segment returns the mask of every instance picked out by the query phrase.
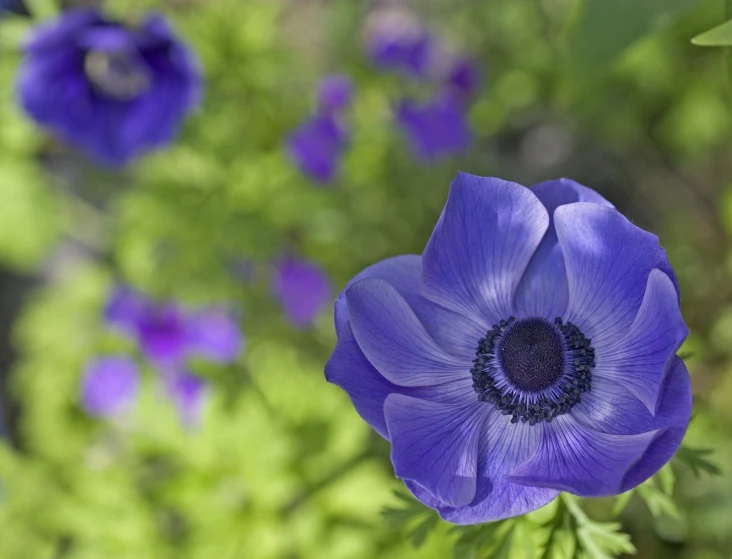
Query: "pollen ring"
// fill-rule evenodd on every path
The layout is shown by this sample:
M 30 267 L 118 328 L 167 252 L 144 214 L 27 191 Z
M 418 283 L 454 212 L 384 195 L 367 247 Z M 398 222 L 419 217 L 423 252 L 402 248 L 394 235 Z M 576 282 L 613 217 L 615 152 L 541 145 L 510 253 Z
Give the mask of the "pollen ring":
M 520 421 L 534 425 L 542 421 L 551 422 L 555 417 L 567 413 L 581 401 L 581 394 L 591 389 L 592 370 L 595 366 L 595 352 L 590 340 L 573 324 L 557 317 L 553 323 L 542 318 L 527 318 L 518 320 L 511 317 L 493 326 L 479 342 L 471 371 L 474 389 L 480 401 L 492 404 L 504 415 L 511 415 L 511 424 Z

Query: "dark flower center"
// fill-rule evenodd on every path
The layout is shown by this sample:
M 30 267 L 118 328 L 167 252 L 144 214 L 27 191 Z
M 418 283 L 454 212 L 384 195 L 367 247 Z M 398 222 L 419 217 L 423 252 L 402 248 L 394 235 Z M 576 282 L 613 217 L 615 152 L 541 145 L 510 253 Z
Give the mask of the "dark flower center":
M 512 385 L 524 391 L 533 392 L 541 391 L 555 383 L 563 372 L 565 363 L 564 352 L 564 346 L 561 334 L 554 326 L 541 319 L 528 319 L 513 323 L 505 332 L 498 349 L 498 359 L 508 379 Z
M 87 75 L 91 83 L 101 94 L 119 100 L 131 100 L 138 96 L 148 88 L 150 84 L 149 74 L 140 62 L 129 53 L 124 51 L 107 52 L 97 51 L 89 51 L 86 55 L 84 67 Z
M 570 411 L 572 407 L 581 401 L 581 394 L 591 389 L 591 372 L 595 365 L 594 348 L 590 346 L 591 341 L 574 325 L 558 318 L 552 323 L 542 318 L 529 318 L 518 320 L 512 317 L 493 326 L 479 342 L 471 372 L 474 388 L 479 400 L 492 404 L 504 415 L 512 415 L 511 422 L 527 422 L 531 425 L 544 421 L 550 422 L 554 418 Z

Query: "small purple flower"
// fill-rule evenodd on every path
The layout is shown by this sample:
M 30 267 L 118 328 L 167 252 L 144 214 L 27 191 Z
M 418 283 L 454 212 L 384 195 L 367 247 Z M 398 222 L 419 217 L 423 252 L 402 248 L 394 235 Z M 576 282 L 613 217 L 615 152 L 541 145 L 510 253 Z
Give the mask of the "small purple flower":
M 37 122 L 103 164 L 113 166 L 123 165 L 146 151 L 164 146 L 174 139 L 182 121 L 197 103 L 200 96 L 201 80 L 198 66 L 190 49 L 179 41 L 162 16 L 152 13 L 139 23 L 129 24 L 109 19 L 95 7 L 67 11 L 59 19 L 35 29 L 26 47 L 18 84 L 19 97 L 24 110 Z
M 117 286 L 112 291 L 104 312 L 107 323 L 136 339 L 144 356 L 159 367 L 179 366 L 193 356 L 200 356 L 213 362 L 224 363 L 235 361 L 243 347 L 243 337 L 235 317 L 224 308 L 212 307 L 190 311 L 173 302 L 154 302 L 135 290 L 125 286 Z
M 287 144 L 288 154 L 297 167 L 304 173 L 320 183 L 327 183 L 334 179 L 338 170 L 340 158 L 345 148 L 347 140 L 346 132 L 333 115 L 316 115 L 307 120 L 290 135 Z
M 327 304 L 331 301 L 331 286 L 329 278 L 323 270 L 312 262 L 288 258 L 277 265 L 273 285 L 274 293 L 281 305 L 290 323 L 297 328 L 304 328 L 310 325 Z
M 134 402 L 137 395 L 139 382 L 137 367 L 131 359 L 123 356 L 108 356 L 95 359 L 88 364 L 82 381 L 81 392 L 81 405 L 89 415 L 97 417 L 107 417 L 116 415 L 128 409 Z
M 143 353 L 151 362 L 160 364 L 171 363 L 179 363 L 185 360 L 189 353 L 190 349 L 189 319 L 177 304 L 169 302 L 156 305 L 150 305 L 147 310 L 140 318 L 137 324 L 137 336 Z
M 230 363 L 237 359 L 242 350 L 243 344 L 243 338 L 237 322 L 232 314 L 221 308 L 207 308 L 194 313 L 189 320 L 188 343 L 191 354 L 201 356 L 214 363 Z
M 104 316 L 106 323 L 130 336 L 137 335 L 139 325 L 146 313 L 149 312 L 151 304 L 144 296 L 137 291 L 127 286 L 115 286 L 112 291 L 104 309 Z
M 418 104 L 409 100 L 402 101 L 396 108 L 396 118 L 397 122 L 406 134 L 416 156 L 423 160 L 428 161 L 463 152 L 469 147 L 472 137 L 463 106 L 461 101 L 449 95 L 444 95 L 424 104 Z
M 180 371 L 168 375 L 165 379 L 168 394 L 178 410 L 181 422 L 186 427 L 195 427 L 200 421 L 200 417 L 206 393 L 206 384 L 203 380 L 196 376 L 184 371 Z
M 445 80 L 445 90 L 447 95 L 453 96 L 466 107 L 476 96 L 480 87 L 482 79 L 480 70 L 474 61 L 466 57 L 462 57 L 455 59 L 450 65 Z
M 680 313 L 677 280 L 657 237 L 633 225 L 599 194 L 566 178 L 537 184 L 529 189 L 511 182 L 460 173 L 452 184 L 447 203 L 423 254 L 399 256 L 378 263 L 357 274 L 335 303 L 336 347 L 326 367 L 326 378 L 346 390 L 359 414 L 391 444 L 391 457 L 396 473 L 419 500 L 438 511 L 441 517 L 456 524 L 481 523 L 522 514 L 543 506 L 563 491 L 586 497 L 614 495 L 637 486 L 660 469 L 675 454 L 686 431 L 691 412 L 691 387 L 687 369 L 676 353 L 689 332 Z
M 339 74 L 333 74 L 322 79 L 318 87 L 317 100 L 317 112 L 325 115 L 329 115 L 348 108 L 352 100 L 353 94 L 353 85 L 351 80 L 348 76 Z
M 408 75 L 422 78 L 428 75 L 436 55 L 435 41 L 425 26 L 411 14 L 405 11 L 388 9 L 375 12 L 370 18 L 366 31 L 366 50 L 371 60 L 378 66 L 402 72 Z

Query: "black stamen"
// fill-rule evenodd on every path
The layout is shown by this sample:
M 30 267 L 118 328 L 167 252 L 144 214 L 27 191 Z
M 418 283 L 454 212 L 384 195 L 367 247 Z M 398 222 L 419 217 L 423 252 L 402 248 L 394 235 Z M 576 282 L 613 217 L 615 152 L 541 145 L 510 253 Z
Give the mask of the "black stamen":
M 473 386 L 480 400 L 494 405 L 504 415 L 511 415 L 511 423 L 523 422 L 533 426 L 542 421 L 551 422 L 555 417 L 569 412 L 573 406 L 581 401 L 581 394 L 590 390 L 595 357 L 591 342 L 575 325 L 557 318 L 553 326 L 542 319 L 525 319 L 517 322 L 513 316 L 493 326 L 479 342 L 471 371 Z M 533 402 L 522 403 L 518 390 L 524 393 L 541 392 L 553 385 L 559 389 L 559 396 L 551 399 L 543 395 Z M 508 386 L 496 387 L 495 376 L 499 366 L 514 389 Z
M 513 386 L 527 392 L 538 392 L 547 388 L 555 383 L 561 375 L 565 366 L 565 361 L 561 333 L 553 326 L 542 319 L 527 319 L 513 323 L 503 336 L 497 353 L 500 365 Z

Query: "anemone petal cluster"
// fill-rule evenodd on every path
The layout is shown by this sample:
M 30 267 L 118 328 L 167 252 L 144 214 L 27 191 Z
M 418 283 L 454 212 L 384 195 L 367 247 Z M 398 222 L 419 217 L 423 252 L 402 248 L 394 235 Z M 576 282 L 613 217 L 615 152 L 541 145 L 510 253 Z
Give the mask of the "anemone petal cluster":
M 659 470 L 678 449 L 691 416 L 691 387 L 687 369 L 676 353 L 689 332 L 681 315 L 677 280 L 657 237 L 635 226 L 596 192 L 566 178 L 526 188 L 516 183 L 460 173 L 452 184 L 446 206 L 422 255 L 401 255 L 372 265 L 352 279 L 335 302 L 335 320 L 338 342 L 326 368 L 326 378 L 346 390 L 360 416 L 390 443 L 395 473 L 421 502 L 437 510 L 443 519 L 459 524 L 473 524 L 519 515 L 546 505 L 563 490 L 586 498 L 618 494 L 637 486 Z
M 321 185 L 332 182 L 338 175 L 341 158 L 348 144 L 349 135 L 344 120 L 344 114 L 351 104 L 353 96 L 353 85 L 349 77 L 342 74 L 332 74 L 323 78 L 317 87 L 316 111 L 289 134 L 286 144 L 287 152 L 291 160 L 302 172 Z
M 135 22 L 112 20 L 99 9 L 90 7 L 66 11 L 57 19 L 35 28 L 25 47 L 18 83 L 18 97 L 23 108 L 29 116 L 67 143 L 83 151 L 100 164 L 115 167 L 122 166 L 146 152 L 169 144 L 176 136 L 183 120 L 199 102 L 202 88 L 201 73 L 193 52 L 179 39 L 162 16 L 152 13 Z
M 232 313 L 222 307 L 211 307 L 188 309 L 173 301 L 155 302 L 131 287 L 117 286 L 111 292 L 104 310 L 104 317 L 107 324 L 136 342 L 142 354 L 159 375 L 168 395 L 176 406 L 183 424 L 189 426 L 197 424 L 206 389 L 205 381 L 189 370 L 188 362 L 195 357 L 220 364 L 235 362 L 242 350 L 244 342 L 238 323 Z M 82 405 L 91 416 L 113 416 L 128 409 L 134 401 L 139 383 L 136 363 L 131 357 L 117 355 L 95 358 L 87 367 L 81 394 Z

